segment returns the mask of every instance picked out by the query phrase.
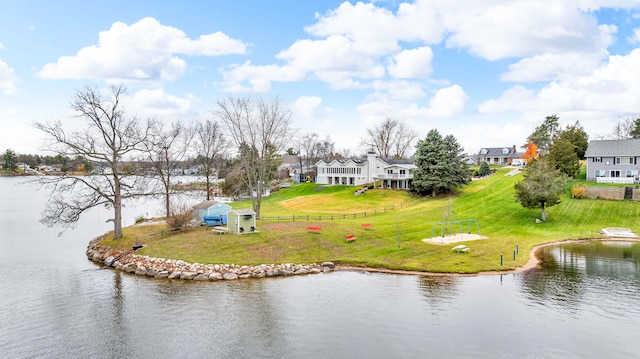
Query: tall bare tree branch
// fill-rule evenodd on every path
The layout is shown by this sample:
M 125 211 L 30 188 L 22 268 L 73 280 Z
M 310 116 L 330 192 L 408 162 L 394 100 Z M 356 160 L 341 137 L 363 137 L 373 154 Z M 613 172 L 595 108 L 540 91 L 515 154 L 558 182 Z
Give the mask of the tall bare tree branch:
M 86 127 L 80 130 L 65 130 L 60 121 L 37 122 L 33 126 L 42 131 L 49 138 L 47 150 L 62 156 L 74 158 L 81 156 L 102 170 L 92 176 L 70 175 L 38 178 L 40 185 L 50 188 L 52 192 L 43 212 L 42 222 L 50 226 L 57 225 L 72 226 L 86 210 L 98 206 L 107 206 L 113 209 L 114 238 L 122 238 L 122 201 L 147 194 L 147 182 L 135 172 L 135 168 L 125 162 L 141 149 L 150 129 L 150 121 L 143 125 L 136 117 L 127 117 L 120 103 L 120 99 L 127 92 L 123 86 L 112 86 L 108 96 L 103 96 L 97 89 L 88 87 L 77 92 L 71 106 L 77 117 L 85 122 Z

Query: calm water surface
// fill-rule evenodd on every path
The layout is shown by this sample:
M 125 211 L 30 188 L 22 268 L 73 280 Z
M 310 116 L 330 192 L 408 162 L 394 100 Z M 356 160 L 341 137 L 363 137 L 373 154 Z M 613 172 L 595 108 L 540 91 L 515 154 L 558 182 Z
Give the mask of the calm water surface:
M 543 269 L 518 274 L 449 278 L 437 278 L 345 272 L 293 277 L 219 282 L 192 282 L 157 280 L 101 269 L 86 259 L 84 252 L 90 239 L 110 229 L 108 210 L 98 209 L 83 217 L 75 230 L 63 232 L 43 226 L 37 221 L 47 195 L 17 184 L 21 179 L 0 177 L 0 358 L 450 358 L 635 358 L 639 356 L 636 346 L 640 339 L 640 245 L 628 243 L 598 243 L 560 246 L 545 249 Z M 124 221 L 127 226 L 140 214 L 156 215 L 156 202 L 126 206 Z

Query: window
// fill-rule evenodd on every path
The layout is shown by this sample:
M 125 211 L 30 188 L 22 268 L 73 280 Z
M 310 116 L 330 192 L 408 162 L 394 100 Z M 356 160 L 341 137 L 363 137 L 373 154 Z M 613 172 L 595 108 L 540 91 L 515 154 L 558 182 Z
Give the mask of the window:
M 402 175 L 405 175 L 406 174 L 406 170 L 402 169 L 398 172 Z
M 616 157 L 615 159 L 615 163 L 617 164 L 621 164 L 625 165 L 630 164 L 635 164 L 635 158 L 633 157 Z
M 393 170 L 392 169 L 388 169 L 387 172 L 387 174 L 393 174 Z
M 610 177 L 614 177 L 619 178 L 621 175 L 621 171 L 617 170 L 612 170 L 610 173 Z
M 595 176 L 598 177 L 605 177 L 606 172 L 607 171 L 603 170 L 596 169 L 595 172 Z
M 488 150 L 484 148 L 480 150 L 480 154 L 484 155 L 488 153 Z
M 626 177 L 636 177 L 638 174 L 638 170 L 626 170 Z
M 602 162 L 602 157 L 593 157 L 593 162 Z

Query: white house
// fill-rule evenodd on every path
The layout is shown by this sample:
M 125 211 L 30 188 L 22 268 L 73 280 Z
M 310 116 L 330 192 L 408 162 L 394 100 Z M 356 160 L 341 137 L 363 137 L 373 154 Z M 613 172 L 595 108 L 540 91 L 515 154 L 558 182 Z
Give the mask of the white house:
M 326 161 L 328 160 L 321 160 L 316 163 L 317 172 L 316 183 L 328 185 L 343 185 L 360 186 L 378 181 L 382 181 L 382 187 L 386 188 L 403 189 L 409 189 L 415 166 L 412 161 L 404 160 L 392 160 L 379 158 L 375 153 L 369 152 L 365 158 L 356 158 Z

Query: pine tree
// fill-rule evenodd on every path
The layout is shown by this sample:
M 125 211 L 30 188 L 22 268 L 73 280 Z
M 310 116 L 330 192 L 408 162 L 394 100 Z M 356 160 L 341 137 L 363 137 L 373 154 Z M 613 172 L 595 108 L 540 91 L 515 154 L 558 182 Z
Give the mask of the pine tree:
M 566 180 L 566 175 L 555 169 L 545 156 L 528 164 L 523 175 L 524 179 L 514 184 L 516 201 L 520 203 L 523 207 L 531 209 L 536 208 L 541 208 L 541 219 L 546 221 L 547 217 L 545 209 L 560 203 L 560 196 L 563 191 Z
M 416 169 L 413 174 L 412 189 L 416 192 L 422 194 L 430 194 L 434 196 L 438 193 L 448 192 L 459 186 L 469 183 L 470 179 L 462 160 L 463 158 L 462 149 L 455 138 L 451 134 L 444 138 L 437 130 L 433 129 L 428 134 L 424 140 L 420 140 L 416 147 L 415 161 Z

